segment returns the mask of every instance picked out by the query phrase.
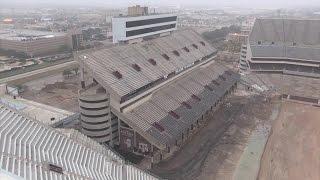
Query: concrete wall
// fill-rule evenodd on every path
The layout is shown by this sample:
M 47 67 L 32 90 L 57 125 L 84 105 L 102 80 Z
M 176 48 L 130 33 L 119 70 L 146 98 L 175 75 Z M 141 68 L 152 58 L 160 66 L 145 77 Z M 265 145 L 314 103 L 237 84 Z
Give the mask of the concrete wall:
M 120 127 L 120 141 L 119 145 L 120 149 L 124 150 L 125 151 L 129 151 L 134 152 L 140 154 L 147 155 L 151 155 L 153 150 L 152 147 L 152 145 L 143 137 L 135 131 L 133 129 L 124 127 Z

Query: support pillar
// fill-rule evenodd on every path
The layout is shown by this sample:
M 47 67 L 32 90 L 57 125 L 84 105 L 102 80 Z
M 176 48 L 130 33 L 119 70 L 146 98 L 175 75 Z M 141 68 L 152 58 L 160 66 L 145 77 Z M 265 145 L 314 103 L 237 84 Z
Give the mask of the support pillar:
M 81 88 L 85 89 L 85 85 L 84 76 L 84 68 L 80 67 L 80 78 L 81 84 Z

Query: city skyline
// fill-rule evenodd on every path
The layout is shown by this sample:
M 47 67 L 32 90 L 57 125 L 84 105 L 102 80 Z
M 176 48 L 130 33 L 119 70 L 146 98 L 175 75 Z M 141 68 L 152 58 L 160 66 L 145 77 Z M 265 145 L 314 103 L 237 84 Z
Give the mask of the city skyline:
M 13 6 L 21 6 L 25 5 L 32 6 L 44 6 L 48 5 L 67 6 L 88 6 L 92 7 L 97 6 L 105 6 L 110 8 L 115 7 L 125 7 L 129 5 L 133 5 L 138 4 L 150 6 L 158 6 L 181 7 L 202 7 L 211 8 L 234 7 L 240 7 L 264 9 L 275 8 L 308 8 L 320 7 L 320 2 L 316 0 L 309 0 L 308 2 L 300 0 L 294 2 L 287 0 L 271 0 L 267 1 L 251 0 L 230 0 L 222 1 L 212 0 L 214 1 L 206 0 L 200 0 L 196 1 L 192 0 L 178 0 L 173 2 L 169 0 L 159 0 L 161 1 L 149 0 L 150 1 L 142 0 L 131 1 L 123 0 L 118 0 L 117 2 L 100 0 L 94 0 L 89 2 L 85 0 L 72 0 L 68 1 L 54 0 L 47 0 L 43 1 L 37 0 L 25 0 L 27 1 L 19 0 L 3 0 L 0 5 Z

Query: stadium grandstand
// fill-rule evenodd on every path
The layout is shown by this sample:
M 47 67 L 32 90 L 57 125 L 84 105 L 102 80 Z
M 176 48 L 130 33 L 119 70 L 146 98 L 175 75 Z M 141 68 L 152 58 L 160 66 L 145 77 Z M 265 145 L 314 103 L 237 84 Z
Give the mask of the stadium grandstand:
M 138 106 L 130 109 L 124 112 L 126 122 L 130 125 L 138 127 L 141 134 L 146 134 L 146 138 L 158 145 L 158 148 L 167 148 L 169 152 L 170 147 L 181 143 L 178 143 L 189 135 L 188 131 L 193 130 L 194 127 L 198 127 L 199 121 L 203 120 L 203 115 L 210 110 L 217 107 L 219 103 L 223 101 L 226 96 L 235 88 L 238 77 L 235 73 L 229 71 L 216 63 L 214 63 L 206 67 L 193 72 L 180 79 L 173 82 L 154 93 L 146 100 Z
M 143 91 L 158 84 L 201 61 L 213 56 L 217 51 L 208 44 L 197 34 L 193 31 L 187 30 L 181 32 L 172 34 L 173 35 L 146 41 L 141 43 L 116 46 L 106 49 L 96 51 L 89 54 L 83 53 L 79 58 L 80 62 L 87 67 L 89 73 L 99 82 L 105 87 L 108 92 L 120 98 L 122 103 Z
M 217 108 L 220 103 L 236 88 L 240 76 L 214 61 L 216 50 L 198 34 L 192 30 L 180 30 L 166 36 L 148 40 L 133 44 L 120 45 L 90 52 L 83 52 L 78 56 L 82 77 L 82 85 L 84 89 L 92 84 L 98 84 L 104 88 L 109 96 L 111 113 L 118 121 L 118 135 L 119 139 L 112 142 L 122 149 L 147 156 L 151 156 L 154 161 L 161 160 L 164 155 L 178 148 L 181 143 L 189 137 L 191 131 L 198 127 L 204 121 L 206 113 Z
M 256 19 L 254 26 L 250 34 L 248 42 L 246 46 L 246 55 L 242 55 L 240 63 L 240 69 L 245 70 L 249 69 L 254 72 L 269 72 L 289 74 L 320 78 L 320 20 L 307 20 L 285 19 Z
M 22 114 L 21 113 L 1 104 L 0 107 L 0 177 L 11 177 L 15 179 L 18 177 L 25 179 L 39 180 L 46 179 L 55 179 L 59 180 L 66 179 L 119 180 L 125 179 L 126 180 L 154 180 L 158 178 L 127 163 L 119 156 L 107 147 L 103 146 L 77 131 L 68 129 L 54 129 Z

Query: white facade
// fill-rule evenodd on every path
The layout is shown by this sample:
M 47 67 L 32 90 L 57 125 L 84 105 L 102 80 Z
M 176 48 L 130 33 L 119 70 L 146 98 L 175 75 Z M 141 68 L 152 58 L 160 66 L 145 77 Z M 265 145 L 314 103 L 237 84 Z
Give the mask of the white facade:
M 131 17 L 118 17 L 112 18 L 113 43 L 117 43 L 122 41 L 126 41 L 147 36 L 169 32 L 173 31 L 177 29 L 177 15 L 175 14 L 158 14 L 156 15 L 139 16 Z
M 22 179 L 43 180 L 76 180 L 80 179 L 95 180 L 157 180 L 158 178 L 130 164 L 128 164 L 120 157 L 107 147 L 99 144 L 75 130 L 62 129 L 58 130 L 47 126 L 33 119 L 24 116 L 18 112 L 5 106 L 0 104 L 0 160 L 0 179 L 3 180 L 3 174 L 9 174 L 16 179 L 21 179 L 14 176 L 18 176 Z

